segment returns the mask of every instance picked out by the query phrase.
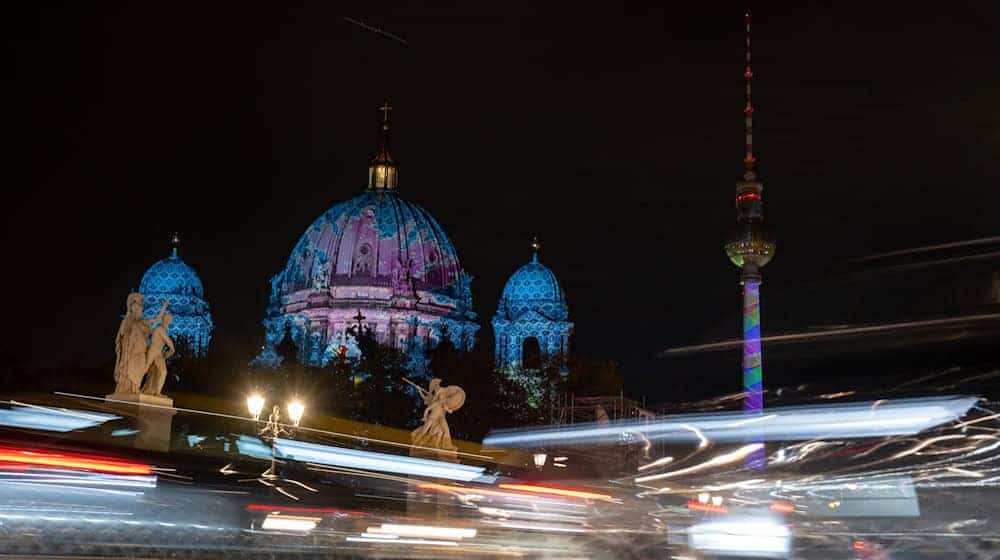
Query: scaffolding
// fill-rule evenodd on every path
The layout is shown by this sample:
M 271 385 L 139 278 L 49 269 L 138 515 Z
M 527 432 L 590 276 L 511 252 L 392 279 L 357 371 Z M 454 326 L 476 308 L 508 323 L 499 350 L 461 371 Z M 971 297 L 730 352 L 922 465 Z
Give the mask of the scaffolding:
M 558 407 L 552 422 L 557 425 L 569 425 L 588 422 L 605 423 L 631 419 L 650 418 L 655 417 L 654 413 L 646 409 L 644 404 L 634 400 L 626 398 L 622 395 L 616 396 L 588 397 L 577 397 L 570 395 L 564 398 L 563 404 Z

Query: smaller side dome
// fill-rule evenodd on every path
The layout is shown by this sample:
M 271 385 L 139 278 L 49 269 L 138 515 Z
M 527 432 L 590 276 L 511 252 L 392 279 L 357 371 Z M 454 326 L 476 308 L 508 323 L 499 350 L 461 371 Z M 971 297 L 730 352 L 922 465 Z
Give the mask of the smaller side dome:
M 539 262 L 537 252 L 533 253 L 532 260 L 519 268 L 506 283 L 501 298 L 499 313 L 510 320 L 515 320 L 531 311 L 535 311 L 551 320 L 565 320 L 569 315 L 564 293 L 556 276 L 549 268 Z
M 560 357 L 564 360 L 569 351 L 569 340 L 574 326 L 570 321 L 565 295 L 555 274 L 538 260 L 538 243 L 536 239 L 532 244 L 533 252 L 531 260 L 514 272 L 504 287 L 497 311 L 492 321 L 495 341 L 495 358 L 497 367 L 511 371 L 535 367 L 526 357 L 529 353 L 529 346 L 535 349 L 534 353 L 549 358 Z
M 199 276 L 193 268 L 188 265 L 178 256 L 175 250 L 172 255 L 153 264 L 142 277 L 139 290 L 143 294 L 153 293 L 167 295 L 173 295 L 194 296 L 200 298 L 204 298 L 204 288 Z
M 144 273 L 138 290 L 144 297 L 144 318 L 151 318 L 157 315 L 164 300 L 169 301 L 167 310 L 174 318 L 169 327 L 169 335 L 193 356 L 202 356 L 206 353 L 214 327 L 208 303 L 204 300 L 204 287 L 198 273 L 178 256 L 179 236 L 175 233 L 172 242 L 174 246 L 170 256 L 155 263 Z

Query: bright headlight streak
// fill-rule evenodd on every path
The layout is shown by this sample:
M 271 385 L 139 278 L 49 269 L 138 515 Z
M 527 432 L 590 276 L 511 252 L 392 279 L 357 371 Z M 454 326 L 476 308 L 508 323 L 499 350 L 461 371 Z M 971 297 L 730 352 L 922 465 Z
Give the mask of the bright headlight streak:
M 456 540 L 466 538 L 474 538 L 478 532 L 474 529 L 464 528 L 429 526 L 393 524 L 382 524 L 378 527 L 368 527 L 367 533 L 395 535 L 402 537 L 411 537 Z
M 285 439 L 276 439 L 274 443 L 275 449 L 282 457 L 300 461 L 367 470 L 446 479 L 467 482 L 480 478 L 484 472 L 484 468 L 446 462 L 329 446 Z
M 702 450 L 708 447 L 710 443 L 709 439 L 705 437 L 701 430 L 695 427 L 690 426 L 686 424 L 682 424 L 680 427 L 686 430 L 693 432 L 699 439 L 699 443 L 697 449 Z
M 425 545 L 454 546 L 459 544 L 454 541 L 445 541 L 414 539 L 405 539 L 401 538 L 397 539 L 378 538 L 366 537 L 363 535 L 359 537 L 347 537 L 346 542 L 385 544 L 402 544 Z
M 787 527 L 767 520 L 748 520 L 746 521 L 721 521 L 696 525 L 688 529 L 689 542 L 693 548 L 712 551 L 737 551 L 749 556 L 778 553 L 783 554 L 789 550 L 791 533 Z
M 106 475 L 99 473 L 74 473 L 68 470 L 65 475 L 58 471 L 48 473 L 40 471 L 29 472 L 21 471 L 5 471 L 0 468 L 0 480 L 5 482 L 9 480 L 26 484 L 34 483 L 61 486 L 99 486 L 145 488 L 155 488 L 157 478 L 153 476 Z
M 48 408 L 20 403 L 15 403 L 19 406 L 8 409 L 0 409 L 0 425 L 18 428 L 60 432 L 66 432 L 94 427 L 109 421 L 119 419 L 120 417 L 108 414 L 88 413 L 63 409 Z
M 584 491 L 551 487 L 519 484 L 500 483 L 499 487 L 503 489 L 515 490 L 534 493 L 594 500 L 612 501 L 613 499 L 610 495 Z
M 667 457 L 663 457 L 652 462 L 644 465 L 640 465 L 637 470 L 642 471 L 652 468 L 656 467 L 663 466 L 672 462 L 674 457 L 668 455 Z
M 291 516 L 268 515 L 262 523 L 261 528 L 267 530 L 281 530 L 297 532 L 307 532 L 312 531 L 320 520 L 320 518 Z
M 734 451 L 717 456 L 700 464 L 670 472 L 635 478 L 636 482 L 641 483 L 687 474 L 741 460 L 751 453 L 763 448 L 764 446 L 761 442 L 744 446 Z
M 948 471 L 964 476 L 976 478 L 983 478 L 985 475 L 979 472 L 970 471 L 962 469 L 955 467 L 946 467 Z
M 939 441 L 958 439 L 963 439 L 967 436 L 958 434 L 952 434 L 950 435 L 943 435 L 921 441 L 909 449 L 901 452 L 891 457 L 890 460 L 894 460 L 914 454 L 930 445 Z

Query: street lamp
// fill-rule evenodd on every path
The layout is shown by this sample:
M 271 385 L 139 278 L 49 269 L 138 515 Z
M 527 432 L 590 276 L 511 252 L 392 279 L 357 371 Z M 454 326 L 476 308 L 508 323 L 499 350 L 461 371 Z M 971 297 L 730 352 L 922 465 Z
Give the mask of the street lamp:
M 547 458 L 547 453 L 535 453 L 533 456 L 534 466 L 539 469 L 541 469 L 545 466 Z
M 247 397 L 246 401 L 250 413 L 254 420 L 258 422 L 265 403 L 264 397 L 256 393 L 254 393 Z
M 276 478 L 275 469 L 276 460 L 275 455 L 274 440 L 281 436 L 293 436 L 300 423 L 305 411 L 305 405 L 298 399 L 293 400 L 286 405 L 288 416 L 292 423 L 291 427 L 282 422 L 280 405 L 274 404 L 267 420 L 263 425 L 259 425 L 261 416 L 266 400 L 262 395 L 255 393 L 247 397 L 246 401 L 249 413 L 258 425 L 258 432 L 261 440 L 269 445 L 271 452 L 271 463 L 269 468 L 262 474 L 262 478 L 269 479 Z
M 305 410 L 305 406 L 300 400 L 294 400 L 287 404 L 287 410 L 289 417 L 295 427 L 298 427 Z

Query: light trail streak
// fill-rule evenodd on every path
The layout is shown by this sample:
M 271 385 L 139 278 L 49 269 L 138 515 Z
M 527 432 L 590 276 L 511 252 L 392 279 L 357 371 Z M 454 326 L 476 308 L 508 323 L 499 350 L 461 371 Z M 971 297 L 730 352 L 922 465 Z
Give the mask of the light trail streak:
M 987 244 L 1000 242 L 1000 235 L 994 237 L 990 237 L 939 244 L 907 249 L 889 252 L 881 253 L 855 259 L 847 262 L 863 262 L 891 257 L 955 248 L 970 246 Z
M 764 436 L 770 441 L 786 441 L 841 438 L 873 437 L 914 434 L 939 425 L 955 421 L 963 415 L 979 400 L 975 397 L 946 396 L 886 401 L 873 410 L 870 403 L 852 403 L 778 407 L 768 409 L 771 416 Z M 701 447 L 707 446 L 708 441 L 737 442 L 758 439 L 761 429 L 754 426 L 733 426 L 745 419 L 741 413 L 724 412 L 676 415 L 637 421 L 623 421 L 612 424 L 579 424 L 567 427 L 496 431 L 487 435 L 483 445 L 495 447 L 529 447 L 600 443 L 616 444 L 623 433 L 641 433 L 651 440 L 683 443 L 696 439 Z
M 741 460 L 756 451 L 763 449 L 764 445 L 760 443 L 754 443 L 740 448 L 731 452 L 719 455 L 702 463 L 674 471 L 652 475 L 643 476 L 635 479 L 637 483 L 643 483 L 692 473 Z
M 656 460 L 650 463 L 639 466 L 637 470 L 640 471 L 649 470 L 647 469 L 663 466 L 668 464 L 673 461 L 673 456 L 667 456 Z
M 274 449 L 283 458 L 322 464 L 437 478 L 442 478 L 466 482 L 480 478 L 484 473 L 484 468 L 453 463 L 345 448 L 341 448 L 318 444 L 280 438 L 274 440 Z
M 130 461 L 87 455 L 64 452 L 54 452 L 30 449 L 5 447 L 0 447 L 0 466 L 43 467 L 51 467 L 114 474 L 137 475 L 152 475 L 153 471 L 149 465 Z
M 343 19 L 348 22 L 361 28 L 397 41 L 404 45 L 409 46 L 409 43 L 403 38 L 393 34 L 350 17 L 344 17 Z
M 771 343 L 809 340 L 855 334 L 864 334 L 910 328 L 937 327 L 970 322 L 1000 319 L 1000 313 L 991 313 L 917 321 L 910 321 L 858 327 L 852 327 L 811 332 L 792 333 L 786 334 L 765 336 L 761 338 L 762 343 Z M 726 350 L 742 346 L 742 339 L 731 339 L 720 342 L 669 348 L 658 354 L 661 358 L 670 355 Z
M 503 489 L 514 490 L 531 493 L 593 500 L 610 501 L 614 501 L 611 495 L 606 494 L 554 487 L 523 484 L 518 484 L 502 483 L 498 486 Z

